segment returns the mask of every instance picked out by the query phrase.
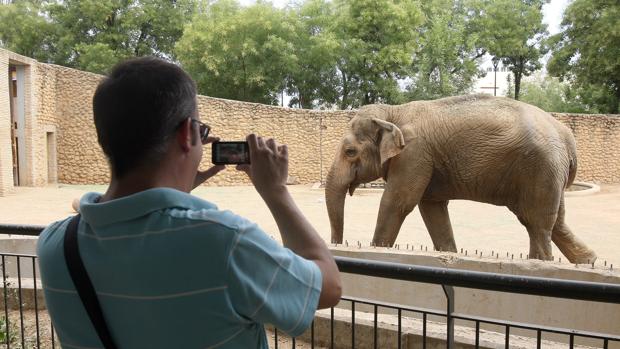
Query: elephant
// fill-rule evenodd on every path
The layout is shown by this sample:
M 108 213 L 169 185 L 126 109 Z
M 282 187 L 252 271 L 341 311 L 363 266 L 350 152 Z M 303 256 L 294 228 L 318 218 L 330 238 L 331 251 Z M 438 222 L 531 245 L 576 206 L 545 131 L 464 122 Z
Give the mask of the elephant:
M 347 190 L 351 196 L 358 185 L 383 178 L 385 185 L 381 199 L 373 241 L 374 246 L 393 246 L 405 217 L 417 206 L 436 250 L 451 252 L 457 251 L 448 211 L 448 200 L 470 200 L 507 207 L 527 230 L 530 240 L 529 257 L 549 261 L 552 257 L 551 240 L 572 263 L 593 263 L 597 255 L 573 234 L 565 222 L 564 189 L 570 186 L 575 178 L 577 169 L 576 144 L 571 131 L 548 113 L 534 106 L 507 98 L 478 94 L 415 102 L 395 106 L 375 104 L 361 107 L 349 122 L 344 136 L 336 150 L 335 158 L 326 178 L 325 191 L 332 243 L 343 243 L 343 212 Z

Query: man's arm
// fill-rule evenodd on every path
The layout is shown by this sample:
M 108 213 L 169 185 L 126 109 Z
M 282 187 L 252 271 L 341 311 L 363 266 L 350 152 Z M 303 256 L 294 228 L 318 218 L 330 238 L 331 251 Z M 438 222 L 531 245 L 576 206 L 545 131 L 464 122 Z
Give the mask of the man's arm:
M 284 145 L 278 146 L 272 138 L 266 141 L 252 134 L 247 137 L 250 150 L 251 165 L 241 165 L 236 168 L 246 172 L 249 176 L 257 190 L 269 208 L 279 228 L 284 245 L 297 254 L 317 264 L 322 274 L 322 285 L 318 308 L 326 308 L 336 305 L 341 297 L 342 289 L 339 272 L 336 264 L 331 253 L 324 242 L 296 205 L 286 187 L 286 180 L 288 176 L 288 148 Z

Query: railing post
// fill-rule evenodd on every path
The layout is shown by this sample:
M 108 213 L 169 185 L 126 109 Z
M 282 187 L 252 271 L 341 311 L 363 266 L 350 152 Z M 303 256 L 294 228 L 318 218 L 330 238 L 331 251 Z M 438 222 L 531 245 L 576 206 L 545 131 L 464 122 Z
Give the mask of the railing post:
M 446 296 L 447 305 L 446 314 L 447 337 L 446 339 L 447 349 L 454 349 L 454 321 L 453 317 L 454 309 L 454 290 L 452 286 L 448 285 L 442 285 L 443 290 Z

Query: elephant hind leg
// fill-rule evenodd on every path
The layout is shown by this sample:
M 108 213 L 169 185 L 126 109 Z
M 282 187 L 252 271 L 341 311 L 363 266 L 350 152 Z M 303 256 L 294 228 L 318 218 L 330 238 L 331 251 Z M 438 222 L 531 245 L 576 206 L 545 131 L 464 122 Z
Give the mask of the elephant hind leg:
M 552 235 L 552 229 L 557 218 L 555 213 L 546 215 L 538 213 L 531 215 L 524 214 L 513 210 L 519 220 L 526 228 L 529 235 L 530 243 L 529 258 L 545 260 L 552 260 L 552 249 L 551 245 Z
M 595 253 L 590 249 L 579 239 L 573 234 L 565 222 L 565 210 L 564 199 L 562 196 L 558 212 L 558 216 L 553 228 L 552 235 L 552 239 L 555 244 L 571 263 L 593 263 L 597 258 Z
M 419 207 L 421 215 L 433 242 L 434 246 L 436 250 L 452 252 L 457 252 L 457 251 L 447 207 L 449 201 L 430 201 L 424 200 L 420 202 Z

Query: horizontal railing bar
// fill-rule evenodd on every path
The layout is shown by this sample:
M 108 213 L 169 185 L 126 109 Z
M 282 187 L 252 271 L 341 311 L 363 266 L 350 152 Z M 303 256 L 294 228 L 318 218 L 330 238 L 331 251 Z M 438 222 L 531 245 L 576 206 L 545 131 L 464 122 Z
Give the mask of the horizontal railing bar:
M 398 310 L 398 309 L 411 312 L 418 313 L 426 313 L 430 315 L 441 316 L 445 317 L 447 312 L 429 308 L 417 307 L 403 305 L 399 305 L 394 303 L 380 302 L 362 298 L 344 296 L 340 299 L 350 301 L 354 301 L 361 304 L 370 305 L 377 305 L 383 308 Z
M 28 254 L 12 253 L 8 253 L 0 252 L 0 256 L 15 257 L 33 258 L 37 258 L 37 256 L 33 254 Z
M 553 333 L 567 335 L 573 335 L 581 337 L 600 339 L 608 339 L 614 341 L 620 341 L 620 336 L 610 334 L 570 329 L 552 327 L 541 325 L 536 325 L 519 322 L 506 321 L 478 316 L 472 316 L 461 313 L 453 313 L 452 316 L 456 319 L 471 321 L 503 326 L 507 325 L 511 327 L 529 330 L 540 330 L 543 332 Z
M 41 232 L 46 226 L 32 225 L 6 224 L 0 224 L 0 234 L 22 235 L 31 236 L 39 236 Z
M 349 301 L 353 301 L 357 303 L 369 305 L 377 305 L 383 308 L 393 309 L 398 310 L 398 309 L 411 312 L 420 313 L 426 313 L 430 315 L 441 316 L 445 317 L 446 315 L 445 311 L 439 311 L 434 309 L 408 306 L 395 304 L 395 303 L 384 302 L 380 302 L 367 299 L 347 296 L 342 296 L 341 300 Z
M 368 260 L 336 256 L 336 261 L 341 272 L 401 280 L 485 290 L 533 295 L 620 304 L 620 285 L 616 284 L 566 280 L 547 278 L 501 274 L 422 266 L 398 263 Z

